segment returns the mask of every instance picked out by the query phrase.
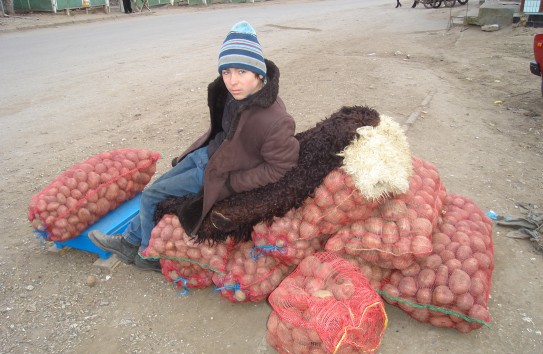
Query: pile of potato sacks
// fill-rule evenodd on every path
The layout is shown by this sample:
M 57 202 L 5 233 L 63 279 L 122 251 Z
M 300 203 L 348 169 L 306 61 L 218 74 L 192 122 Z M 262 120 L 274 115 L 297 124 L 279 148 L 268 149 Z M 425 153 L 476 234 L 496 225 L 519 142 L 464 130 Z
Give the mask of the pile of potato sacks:
M 489 324 L 488 302 L 493 268 L 492 222 L 469 198 L 447 193 L 436 168 L 420 158 L 412 157 L 413 172 L 409 180 L 409 189 L 406 193 L 368 201 L 358 191 L 351 177 L 340 168 L 330 172 L 315 192 L 300 208 L 291 210 L 284 217 L 276 217 L 270 225 L 263 223 L 254 226 L 251 241 L 237 244 L 230 239 L 217 245 L 195 243 L 183 230 L 176 216 L 166 214 L 153 230 L 149 246 L 141 255 L 147 258 L 160 259 L 164 276 L 186 291 L 191 288 L 201 288 L 214 285 L 223 297 L 234 303 L 269 301 L 274 310 L 268 319 L 268 342 L 281 353 L 325 353 L 372 352 L 378 348 L 387 322 L 382 300 L 399 307 L 413 318 L 437 326 L 468 332 Z M 318 311 L 307 310 L 313 306 L 329 309 L 326 320 L 316 315 Z M 367 303 L 358 298 L 356 307 L 350 298 L 364 293 Z M 356 318 L 356 323 L 338 308 L 347 308 Z
M 159 153 L 143 149 L 135 149 L 127 148 L 103 152 L 90 157 L 84 161 L 63 172 L 41 191 L 32 197 L 28 210 L 28 218 L 36 232 L 44 239 L 50 241 L 66 241 L 77 236 L 88 227 L 129 199 L 140 193 L 149 182 L 156 171 L 156 162 L 161 157 Z
M 148 248 L 141 253 L 143 258 L 160 259 L 163 275 L 185 293 L 189 290 L 214 286 L 220 295 L 232 303 L 269 301 L 273 309 L 268 320 L 268 343 L 282 353 L 332 353 L 373 352 L 378 348 L 387 325 L 387 319 L 383 301 L 398 307 L 416 320 L 466 333 L 489 324 L 488 300 L 494 263 L 491 220 L 467 197 L 447 193 L 436 168 L 430 163 L 410 155 L 405 164 L 411 173 L 401 193 L 381 195 L 377 198 L 364 196 L 354 179 L 343 167 L 331 171 L 302 206 L 271 222 L 254 225 L 250 242 L 236 243 L 233 237 L 220 244 L 196 243 L 183 229 L 177 216 L 167 214 L 154 226 Z M 35 231 L 46 240 L 63 241 L 75 237 L 107 213 L 142 191 L 155 172 L 159 154 L 148 150 L 120 149 L 98 154 L 64 172 L 31 199 L 28 217 Z M 371 168 L 360 172 L 363 177 L 372 172 Z M 384 160 L 379 156 L 374 159 L 379 163 Z

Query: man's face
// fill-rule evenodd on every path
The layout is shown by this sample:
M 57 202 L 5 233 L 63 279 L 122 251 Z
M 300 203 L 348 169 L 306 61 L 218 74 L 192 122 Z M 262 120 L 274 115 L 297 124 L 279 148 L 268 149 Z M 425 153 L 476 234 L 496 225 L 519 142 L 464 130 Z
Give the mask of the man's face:
M 259 91 L 262 87 L 262 81 L 256 73 L 243 69 L 229 68 L 222 70 L 221 74 L 224 82 L 228 90 L 236 100 L 242 100 Z

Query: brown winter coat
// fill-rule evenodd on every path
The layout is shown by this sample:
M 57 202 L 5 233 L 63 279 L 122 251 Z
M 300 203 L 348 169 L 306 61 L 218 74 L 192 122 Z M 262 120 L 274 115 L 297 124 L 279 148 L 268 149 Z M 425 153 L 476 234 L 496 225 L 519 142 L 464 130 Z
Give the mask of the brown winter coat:
M 268 80 L 267 84 L 253 97 L 247 105 L 242 105 L 234 116 L 231 127 L 224 141 L 210 159 L 205 169 L 204 178 L 202 211 L 190 234 L 195 235 L 203 220 L 215 203 L 235 193 L 247 191 L 278 181 L 288 171 L 297 165 L 299 154 L 299 141 L 294 137 L 295 129 L 295 121 L 287 112 L 283 101 L 278 97 L 279 85 L 279 70 L 272 61 L 266 60 Z M 228 92 L 221 77 L 219 77 L 208 86 L 208 101 L 211 123 L 209 130 L 198 139 L 178 158 L 178 162 L 189 153 L 208 144 L 215 135 L 222 130 L 221 121 Z

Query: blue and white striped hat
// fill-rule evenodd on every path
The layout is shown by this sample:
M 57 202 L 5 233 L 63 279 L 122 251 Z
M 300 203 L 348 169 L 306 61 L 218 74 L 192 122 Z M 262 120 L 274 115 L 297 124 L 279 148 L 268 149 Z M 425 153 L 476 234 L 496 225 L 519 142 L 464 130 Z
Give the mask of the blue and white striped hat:
M 245 69 L 266 77 L 266 66 L 262 49 L 257 37 L 256 33 L 252 26 L 247 21 L 241 21 L 233 26 L 229 33 L 226 37 L 221 47 L 219 55 L 219 65 L 218 70 L 220 75 L 223 69 L 234 68 Z

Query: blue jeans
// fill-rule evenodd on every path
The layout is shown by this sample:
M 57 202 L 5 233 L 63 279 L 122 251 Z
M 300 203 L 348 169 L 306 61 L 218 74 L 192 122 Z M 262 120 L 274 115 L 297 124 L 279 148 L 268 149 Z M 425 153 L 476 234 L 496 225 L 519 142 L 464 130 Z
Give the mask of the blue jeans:
M 203 147 L 193 152 L 188 155 L 174 167 L 159 178 L 144 190 L 141 197 L 139 213 L 136 215 L 123 233 L 123 237 L 131 244 L 139 246 L 139 252 L 143 251 L 148 246 L 152 230 L 155 225 L 153 217 L 157 204 L 167 198 L 172 196 L 181 197 L 190 194 L 195 194 L 199 192 L 203 186 L 204 170 L 208 162 L 208 156 L 207 147 Z

